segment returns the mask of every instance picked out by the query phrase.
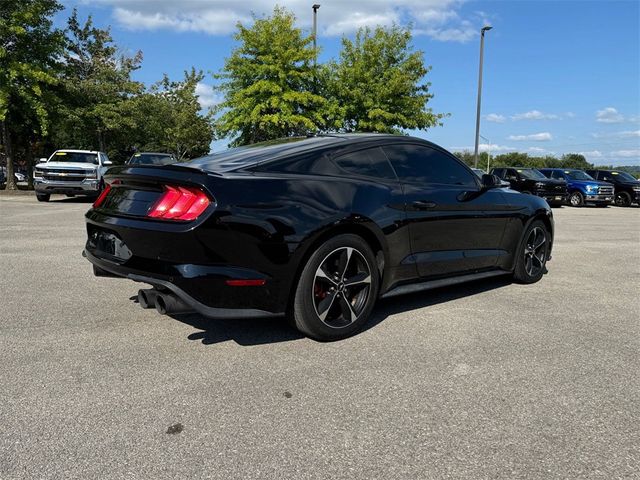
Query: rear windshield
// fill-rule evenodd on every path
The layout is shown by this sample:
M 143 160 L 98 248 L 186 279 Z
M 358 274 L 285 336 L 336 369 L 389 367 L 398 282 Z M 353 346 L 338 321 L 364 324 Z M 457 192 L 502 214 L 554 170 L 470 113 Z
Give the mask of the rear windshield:
M 152 165 L 164 165 L 176 162 L 171 155 L 165 154 L 156 154 L 150 153 L 146 154 L 145 153 L 141 154 L 136 154 L 129 159 L 129 164 Z
M 547 178 L 542 173 L 535 169 L 517 169 L 517 171 L 523 178 L 533 180 L 546 180 Z
M 71 152 L 56 152 L 49 161 L 62 162 L 71 162 L 80 163 L 99 164 L 97 154 L 93 153 Z

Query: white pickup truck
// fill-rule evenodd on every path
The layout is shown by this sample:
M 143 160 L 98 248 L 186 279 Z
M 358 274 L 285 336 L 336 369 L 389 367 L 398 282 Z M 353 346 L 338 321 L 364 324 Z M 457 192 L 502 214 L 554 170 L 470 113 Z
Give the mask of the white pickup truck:
M 84 150 L 76 150 L 65 149 L 56 151 L 47 159 L 43 157 L 34 169 L 34 187 L 36 192 L 37 200 L 45 202 L 49 201 L 51 194 L 64 194 L 68 196 L 82 195 L 87 196 L 98 196 L 104 186 L 103 177 L 105 172 L 112 163 L 104 152 Z

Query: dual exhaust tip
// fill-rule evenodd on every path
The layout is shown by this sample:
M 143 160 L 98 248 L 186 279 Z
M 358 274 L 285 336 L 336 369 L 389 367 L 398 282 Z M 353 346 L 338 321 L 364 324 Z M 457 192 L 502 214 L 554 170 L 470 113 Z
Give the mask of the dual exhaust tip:
M 161 292 L 153 288 L 151 289 L 141 289 L 138 291 L 137 300 L 141 307 L 145 309 L 155 308 L 157 312 L 163 315 L 168 315 L 190 313 L 194 310 L 173 293 L 165 292 Z

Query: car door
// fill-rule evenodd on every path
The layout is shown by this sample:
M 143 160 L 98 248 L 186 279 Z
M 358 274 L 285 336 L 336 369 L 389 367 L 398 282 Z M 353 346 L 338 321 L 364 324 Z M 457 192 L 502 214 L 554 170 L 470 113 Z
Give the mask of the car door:
M 503 211 L 504 200 L 498 188 L 481 192 L 479 182 L 475 175 L 455 157 L 445 151 L 425 145 L 407 143 L 387 146 L 383 148 L 402 183 L 411 243 L 412 259 L 416 263 L 420 277 L 431 277 L 487 268 L 495 266 L 500 248 L 507 217 Z
M 389 255 L 385 268 L 385 279 L 390 284 L 411 280 L 415 280 L 418 275 L 415 263 L 411 261 L 411 247 L 409 228 L 406 221 L 405 200 L 402 186 L 389 162 L 388 158 L 380 147 L 370 147 L 337 155 L 333 160 L 338 167 L 353 176 L 360 177 L 364 180 L 372 181 L 385 188 L 381 189 L 363 186 L 354 200 L 352 207 L 352 212 L 366 212 L 366 216 L 375 221 L 384 230 L 389 249 Z

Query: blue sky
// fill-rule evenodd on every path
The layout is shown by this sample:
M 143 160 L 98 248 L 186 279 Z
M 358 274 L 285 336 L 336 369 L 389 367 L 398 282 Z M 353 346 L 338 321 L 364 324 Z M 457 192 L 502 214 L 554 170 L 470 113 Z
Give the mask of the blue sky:
M 338 56 L 341 35 L 352 35 L 358 26 L 412 22 L 414 29 L 414 47 L 424 52 L 426 63 L 434 68 L 427 76 L 434 98 L 428 105 L 435 111 L 450 113 L 443 126 L 413 133 L 454 150 L 473 148 L 478 66 L 479 28 L 487 23 L 494 27 L 486 36 L 481 132 L 483 148 L 495 154 L 511 150 L 525 151 L 535 155 L 580 152 L 596 164 L 640 164 L 640 1 L 571 1 L 353 0 L 349 1 L 317 0 L 321 5 L 318 13 L 321 60 Z M 192 66 L 207 72 L 218 72 L 234 44 L 232 35 L 236 21 L 250 22 L 251 12 L 259 14 L 271 12 L 275 3 L 258 0 L 69 0 L 63 2 L 67 9 L 58 15 L 57 22 L 62 26 L 72 6 L 77 6 L 82 17 L 92 13 L 97 26 L 111 26 L 114 39 L 123 50 L 131 52 L 142 50 L 144 58 L 142 67 L 134 77 L 149 84 L 159 80 L 164 72 L 176 78 Z M 312 1 L 286 0 L 277 3 L 290 9 L 298 16 L 300 28 L 310 29 Z M 201 103 L 209 105 L 216 101 L 218 95 L 209 88 L 215 83 L 210 74 L 200 87 Z M 222 149 L 224 142 L 214 142 L 214 149 Z

